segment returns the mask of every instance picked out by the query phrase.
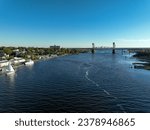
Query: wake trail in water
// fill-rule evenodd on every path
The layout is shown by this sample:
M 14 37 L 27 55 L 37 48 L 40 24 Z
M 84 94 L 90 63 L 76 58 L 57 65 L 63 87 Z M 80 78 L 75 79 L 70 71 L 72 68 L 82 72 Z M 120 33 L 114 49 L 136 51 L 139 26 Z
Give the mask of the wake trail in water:
M 126 112 L 124 108 L 121 104 L 117 104 L 118 108 L 119 106 L 121 110 L 125 113 L 126 113 Z
M 110 95 L 110 93 L 104 89 L 102 90 L 108 95 Z
M 89 81 L 91 82 L 98 87 L 99 87 L 103 90 L 103 92 L 109 96 L 110 96 L 116 100 L 118 100 L 118 98 L 112 95 L 106 90 L 100 87 L 101 86 L 100 85 L 91 79 L 89 77 L 89 70 L 87 70 L 85 74 L 85 78 Z M 125 113 L 126 113 L 124 107 L 120 104 L 115 105 L 120 108 L 120 110 L 124 112 Z
M 85 75 L 86 79 L 94 84 L 98 87 L 99 87 L 99 83 L 98 85 L 95 81 L 91 80 L 88 76 L 89 74 L 89 70 L 87 70 Z
M 94 84 L 98 87 L 99 87 L 99 84 L 92 80 L 88 77 L 89 73 L 89 70 L 87 70 L 85 76 L 86 79 Z M 103 89 L 102 89 L 104 92 L 105 93 L 108 95 L 110 95 L 110 94 L 107 90 Z

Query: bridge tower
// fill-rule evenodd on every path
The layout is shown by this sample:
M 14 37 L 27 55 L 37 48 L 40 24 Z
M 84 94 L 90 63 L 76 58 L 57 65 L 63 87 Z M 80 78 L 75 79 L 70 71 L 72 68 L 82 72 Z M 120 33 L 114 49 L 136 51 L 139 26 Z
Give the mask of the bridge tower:
M 96 44 L 92 43 L 92 47 L 91 51 L 94 55 L 95 51 L 95 45 Z
M 116 45 L 114 41 L 113 44 L 112 54 L 115 54 L 115 51 Z

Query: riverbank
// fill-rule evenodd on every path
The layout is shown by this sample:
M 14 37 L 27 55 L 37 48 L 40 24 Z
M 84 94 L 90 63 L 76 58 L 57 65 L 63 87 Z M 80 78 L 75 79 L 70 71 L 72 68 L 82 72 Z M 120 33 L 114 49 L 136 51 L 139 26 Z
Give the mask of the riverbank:
M 133 63 L 134 68 L 137 69 L 143 69 L 150 70 L 150 49 L 139 49 L 137 50 L 130 50 L 128 51 L 133 52 L 136 54 L 134 55 L 133 56 L 133 57 L 138 59 L 140 62 L 137 62 Z
M 26 47 L 0 47 L 0 73 L 5 73 L 9 63 L 10 64 L 13 66 L 14 70 L 15 69 L 26 64 L 27 62 L 32 61 L 36 62 L 37 61 L 43 60 L 47 60 L 62 56 L 71 55 L 82 53 L 90 52 L 89 51 L 89 49 L 85 48 L 59 48 L 61 47 L 56 48 L 56 46 L 52 46 L 49 48 L 44 48 Z
M 33 59 L 34 63 L 40 61 L 49 60 L 60 57 L 67 56 L 67 54 L 62 54 L 64 55 L 56 55 L 46 56 L 42 56 L 42 58 L 34 60 Z M 23 63 L 12 64 L 12 65 L 15 70 L 20 67 L 25 66 L 26 66 L 25 62 L 21 62 Z M 0 74 L 5 74 L 6 73 L 5 69 L 6 71 L 7 66 L 0 68 Z M 29 65 L 27 66 L 30 66 L 35 65 L 33 64 Z M 9 61 L 8 60 L 8 62 L 9 62 Z

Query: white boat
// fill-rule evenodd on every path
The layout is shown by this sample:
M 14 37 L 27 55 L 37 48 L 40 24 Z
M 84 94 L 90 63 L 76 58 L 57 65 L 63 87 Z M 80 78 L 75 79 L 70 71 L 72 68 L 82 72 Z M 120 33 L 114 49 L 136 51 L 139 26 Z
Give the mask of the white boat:
M 35 62 L 30 59 L 29 61 L 24 64 L 27 65 L 33 65 L 34 63 Z
M 15 73 L 15 71 L 9 62 L 7 69 L 6 67 L 6 75 L 10 75 Z

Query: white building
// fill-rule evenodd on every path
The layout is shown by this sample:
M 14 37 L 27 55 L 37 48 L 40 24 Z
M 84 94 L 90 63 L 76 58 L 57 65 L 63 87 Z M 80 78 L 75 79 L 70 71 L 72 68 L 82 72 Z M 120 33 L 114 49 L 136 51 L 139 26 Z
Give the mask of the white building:
M 3 67 L 8 66 L 9 62 L 8 60 L 3 60 L 1 61 L 0 62 L 0 67 Z
M 14 57 L 13 63 L 16 64 L 20 63 L 24 63 L 26 60 L 22 58 Z

